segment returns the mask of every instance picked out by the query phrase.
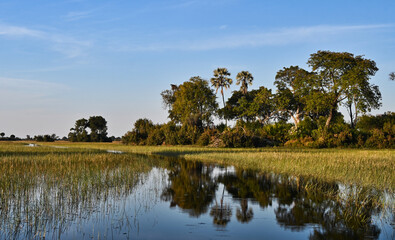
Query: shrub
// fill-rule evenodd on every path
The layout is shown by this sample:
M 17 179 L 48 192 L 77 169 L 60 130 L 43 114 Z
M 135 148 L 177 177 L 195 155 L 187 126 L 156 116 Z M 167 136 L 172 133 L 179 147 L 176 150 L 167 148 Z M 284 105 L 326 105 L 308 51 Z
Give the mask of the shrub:
M 206 146 L 210 144 L 211 143 L 213 143 L 217 135 L 217 130 L 213 129 L 206 129 L 200 136 L 198 140 L 197 139 L 197 144 L 201 146 Z
M 162 128 L 157 128 L 153 130 L 152 130 L 149 135 L 147 139 L 146 145 L 162 145 L 165 141 L 165 136 L 163 131 Z

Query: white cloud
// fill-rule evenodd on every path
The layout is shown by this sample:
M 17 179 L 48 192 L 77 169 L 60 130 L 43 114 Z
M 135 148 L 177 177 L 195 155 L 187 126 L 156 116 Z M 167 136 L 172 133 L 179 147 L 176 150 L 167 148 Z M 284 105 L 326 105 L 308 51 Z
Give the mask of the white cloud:
M 222 37 L 206 39 L 193 40 L 189 41 L 166 43 L 162 42 L 143 45 L 130 45 L 117 48 L 120 51 L 156 51 L 179 50 L 193 51 L 208 50 L 233 48 L 244 47 L 254 47 L 265 46 L 284 45 L 305 42 L 310 42 L 315 39 L 346 34 L 351 34 L 356 32 L 380 29 L 392 27 L 392 25 L 346 25 L 342 26 L 321 25 L 315 26 L 291 28 L 285 28 L 266 32 L 264 31 L 252 33 L 246 33 L 230 35 Z
M 70 36 L 65 35 L 51 32 L 48 32 L 31 29 L 24 27 L 9 25 L 0 23 L 0 36 L 17 37 L 28 37 L 32 38 L 37 39 L 51 43 L 50 45 L 50 49 L 59 52 L 69 58 L 74 58 L 83 55 L 85 49 L 92 45 L 90 41 L 84 41 L 78 40 Z
M 30 37 L 41 38 L 43 34 L 43 32 L 30 29 L 23 27 L 13 26 L 9 25 L 5 25 L 0 23 L 0 35 L 11 36 L 25 36 Z

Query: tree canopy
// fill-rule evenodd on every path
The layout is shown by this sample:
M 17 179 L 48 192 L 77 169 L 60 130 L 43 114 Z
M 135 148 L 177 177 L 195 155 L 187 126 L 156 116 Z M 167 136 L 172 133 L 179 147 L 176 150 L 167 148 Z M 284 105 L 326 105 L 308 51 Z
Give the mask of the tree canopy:
M 218 106 L 216 102 L 216 97 L 212 89 L 210 89 L 208 82 L 200 77 L 193 77 L 189 80 L 178 86 L 171 85 L 173 86 L 170 90 L 166 90 L 161 93 L 164 104 L 168 110 L 170 119 L 175 122 L 184 125 L 196 126 L 197 128 L 202 129 L 210 124 Z

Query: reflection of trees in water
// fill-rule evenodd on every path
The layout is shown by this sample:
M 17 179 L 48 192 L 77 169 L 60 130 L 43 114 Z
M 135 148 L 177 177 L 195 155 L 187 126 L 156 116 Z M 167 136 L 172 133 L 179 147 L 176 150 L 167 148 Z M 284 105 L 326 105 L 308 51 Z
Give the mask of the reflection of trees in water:
M 372 224 L 372 214 L 374 214 L 376 209 L 373 204 L 373 199 L 377 199 L 378 192 L 372 190 L 357 188 L 350 188 L 348 192 L 344 190 L 340 191 L 338 185 L 334 183 L 328 183 L 314 179 L 305 179 L 301 177 L 291 177 L 272 174 L 258 174 L 254 171 L 237 169 L 235 173 L 227 174 L 218 177 L 218 181 L 224 184 L 228 192 L 236 199 L 240 199 L 241 209 L 238 209 L 236 216 L 239 220 L 243 216 L 246 220 L 249 213 L 247 209 L 248 199 L 258 202 L 261 207 L 265 208 L 271 205 L 273 200 L 277 200 L 278 206 L 275 211 L 277 222 L 286 229 L 290 229 L 296 231 L 302 231 L 310 224 L 318 224 L 322 228 L 314 231 L 311 236 L 312 239 L 330 239 L 333 235 L 334 239 L 359 238 L 369 237 L 374 239 L 379 237 L 380 231 L 378 227 Z
M 236 215 L 237 220 L 242 223 L 247 223 L 251 221 L 253 217 L 253 212 L 252 208 L 249 208 L 248 205 L 248 200 L 244 198 L 243 198 L 240 203 L 241 208 L 237 208 Z
M 30 239 L 44 237 L 50 232 L 53 237 L 60 236 L 70 227 L 72 222 L 78 219 L 82 222 L 96 212 L 100 211 L 104 214 L 109 214 L 113 211 L 119 210 L 111 208 L 111 202 L 124 198 L 132 193 L 133 189 L 151 168 L 146 159 L 139 159 L 125 155 L 118 155 L 86 153 L 71 153 L 62 155 L 52 154 L 48 156 L 21 157 L 20 160 L 12 159 L 12 161 L 3 160 L 0 165 L 2 176 L 0 180 L 0 238 L 11 239 Z
M 212 206 L 210 213 L 215 225 L 226 226 L 232 215 L 232 207 L 228 204 L 224 204 L 224 195 L 225 188 L 240 205 L 236 210 L 236 217 L 240 223 L 249 223 L 254 217 L 253 209 L 248 206 L 249 201 L 256 202 L 263 208 L 271 206 L 274 200 L 278 203 L 275 213 L 278 224 L 283 227 L 295 231 L 302 231 L 313 223 L 321 227 L 313 231 L 310 238 L 315 239 L 335 238 L 340 239 L 369 237 L 374 239 L 379 236 L 380 230 L 371 220 L 376 208 L 373 204 L 373 199 L 377 199 L 378 193 L 373 190 L 362 189 L 354 187 L 347 192 L 345 187 L 340 190 L 339 185 L 334 183 L 328 183 L 315 179 L 272 174 L 259 174 L 255 171 L 238 169 L 234 172 L 221 174 L 214 179 L 211 174 L 213 167 L 194 162 L 181 160 L 174 161 L 169 169 L 169 186 L 162 194 L 162 199 L 171 202 L 170 206 L 178 206 L 186 211 L 192 216 L 198 216 L 207 212 L 208 206 L 212 203 L 218 184 L 223 183 L 223 187 L 221 201 Z
M 214 167 L 205 165 L 201 163 L 182 160 L 171 162 L 171 166 L 169 168 L 169 184 L 162 194 L 162 200 L 170 201 L 170 207 L 178 206 L 187 212 L 192 216 L 196 216 L 197 217 L 208 211 L 208 206 L 210 205 L 214 198 L 217 187 L 217 183 L 211 179 L 211 173 Z
M 226 226 L 228 222 L 230 222 L 232 214 L 232 211 L 230 205 L 225 203 L 224 205 L 224 198 L 225 186 L 223 186 L 221 198 L 220 202 L 220 206 L 216 200 L 216 204 L 211 208 L 210 214 L 213 218 L 213 223 L 218 226 Z

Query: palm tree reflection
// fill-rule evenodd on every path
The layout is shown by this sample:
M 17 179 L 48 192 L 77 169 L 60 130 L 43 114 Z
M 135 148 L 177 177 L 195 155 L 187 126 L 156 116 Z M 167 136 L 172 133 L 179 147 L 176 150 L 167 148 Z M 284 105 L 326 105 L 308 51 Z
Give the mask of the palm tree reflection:
M 236 213 L 236 217 L 239 222 L 243 223 L 247 223 L 251 221 L 253 217 L 254 214 L 252 208 L 249 208 L 248 205 L 248 200 L 246 199 L 242 199 L 240 203 L 241 208 L 237 208 Z

